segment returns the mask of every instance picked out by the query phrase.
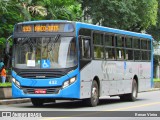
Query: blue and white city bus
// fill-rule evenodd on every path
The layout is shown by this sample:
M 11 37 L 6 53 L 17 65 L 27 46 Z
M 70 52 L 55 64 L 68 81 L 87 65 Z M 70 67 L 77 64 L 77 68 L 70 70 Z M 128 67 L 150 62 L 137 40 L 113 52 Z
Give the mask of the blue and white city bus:
M 60 99 L 84 100 L 89 106 L 95 106 L 99 103 L 99 98 L 106 96 L 119 96 L 121 100 L 135 101 L 137 97 L 138 92 L 147 91 L 152 87 L 153 72 L 152 36 L 144 34 L 121 30 L 84 23 L 59 20 L 46 20 L 42 21 L 34 21 L 22 22 L 15 25 L 13 34 L 12 59 L 12 95 L 16 98 L 30 98 L 34 106 L 40 106 L 44 103 Z

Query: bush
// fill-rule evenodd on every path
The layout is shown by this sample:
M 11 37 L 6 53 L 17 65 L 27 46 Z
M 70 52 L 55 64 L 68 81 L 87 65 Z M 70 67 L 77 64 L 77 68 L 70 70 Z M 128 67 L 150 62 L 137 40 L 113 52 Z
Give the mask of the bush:
M 160 82 L 160 79 L 158 78 L 154 78 L 154 82 Z
M 11 87 L 12 85 L 12 83 L 8 82 L 4 83 L 0 83 L 0 87 Z

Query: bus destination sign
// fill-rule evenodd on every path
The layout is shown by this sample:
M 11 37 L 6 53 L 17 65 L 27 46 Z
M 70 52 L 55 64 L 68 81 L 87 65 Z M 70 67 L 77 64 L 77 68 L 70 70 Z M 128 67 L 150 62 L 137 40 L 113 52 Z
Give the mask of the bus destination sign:
M 72 24 L 67 24 L 69 23 L 65 24 L 63 23 L 55 24 L 51 23 L 53 24 L 20 24 L 16 26 L 16 30 L 14 31 L 19 32 L 27 33 L 32 32 L 73 32 L 74 30 L 74 28 Z
M 57 25 L 51 25 L 47 26 L 43 25 L 35 25 L 34 28 L 34 32 L 55 32 L 59 31 L 60 27 Z M 33 26 L 29 25 L 25 26 L 22 27 L 22 32 L 32 32 Z

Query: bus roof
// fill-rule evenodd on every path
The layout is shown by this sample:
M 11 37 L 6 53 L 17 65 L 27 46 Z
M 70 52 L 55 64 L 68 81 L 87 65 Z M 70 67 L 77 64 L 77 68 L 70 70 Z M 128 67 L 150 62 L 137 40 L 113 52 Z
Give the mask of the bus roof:
M 56 23 L 61 22 L 70 22 L 71 23 L 73 21 L 61 20 L 39 20 L 35 21 L 28 21 L 17 23 L 20 24 L 28 24 L 41 23 L 47 23 L 58 22 Z
M 137 37 L 152 39 L 153 39 L 151 35 L 147 34 L 134 32 L 123 30 L 112 28 L 100 26 L 87 23 L 77 22 L 65 20 L 40 20 L 36 21 L 31 21 L 21 22 L 17 24 L 27 24 L 42 23 L 47 23 L 58 22 L 56 23 L 61 22 L 65 22 L 72 23 L 70 22 L 76 23 L 76 27 L 79 29 L 82 28 L 91 29 L 99 31 L 106 31 L 106 32 L 119 34 L 132 36 Z
M 106 27 L 95 25 L 86 23 L 76 22 L 77 26 L 79 29 L 82 28 L 91 29 L 99 31 L 105 31 L 110 33 L 114 33 L 118 34 L 127 35 L 131 36 L 144 38 L 153 39 L 151 35 L 142 33 L 134 32 L 123 30 L 117 29 Z

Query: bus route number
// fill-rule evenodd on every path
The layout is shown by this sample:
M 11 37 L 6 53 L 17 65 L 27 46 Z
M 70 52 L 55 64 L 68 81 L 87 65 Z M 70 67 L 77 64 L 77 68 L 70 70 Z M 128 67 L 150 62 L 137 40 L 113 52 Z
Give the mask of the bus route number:
M 50 79 L 49 84 L 53 84 L 51 85 L 55 84 L 53 85 L 57 84 L 57 81 L 55 80 L 51 80 Z

